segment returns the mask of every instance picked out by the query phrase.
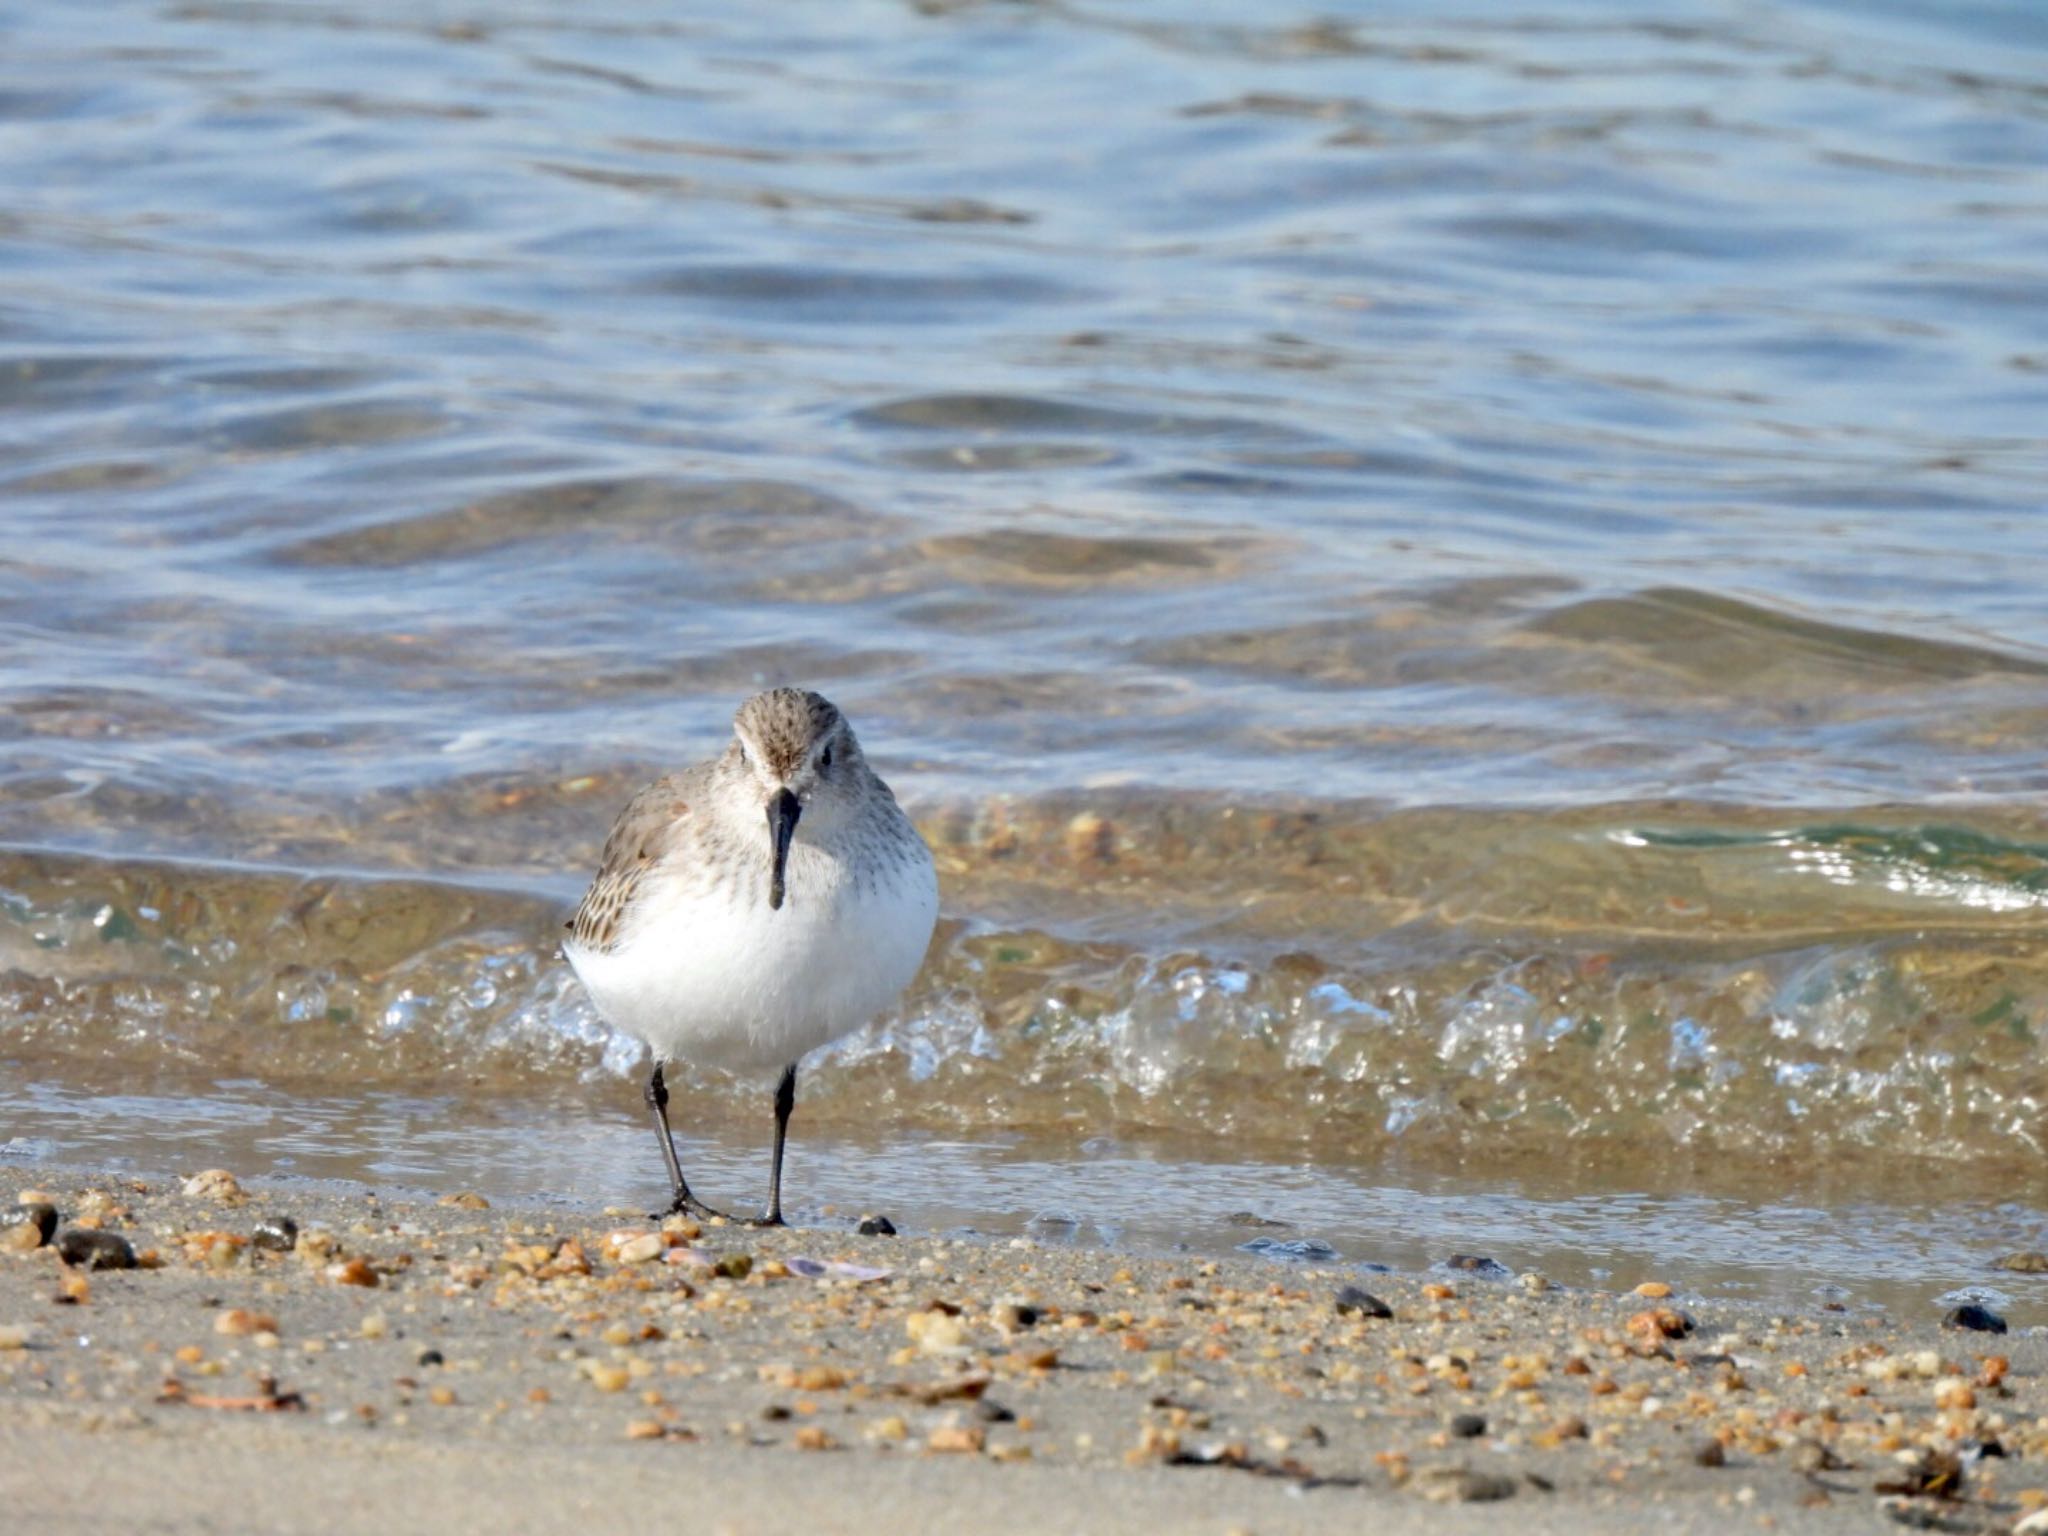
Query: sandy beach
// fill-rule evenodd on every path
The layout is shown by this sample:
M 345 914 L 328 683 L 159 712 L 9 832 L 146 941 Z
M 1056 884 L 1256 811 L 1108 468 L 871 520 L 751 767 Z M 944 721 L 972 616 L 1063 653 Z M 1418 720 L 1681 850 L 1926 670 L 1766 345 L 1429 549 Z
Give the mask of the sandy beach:
M 1650 1275 L 1615 1293 L 1569 1289 L 1465 1255 L 1428 1274 L 1377 1274 L 1264 1261 L 1148 1258 L 1038 1244 L 859 1234 L 851 1228 L 769 1231 L 612 1211 L 596 1218 L 491 1209 L 472 1196 L 414 1205 L 357 1193 L 243 1185 L 231 1176 L 60 1178 L 8 1171 L 0 1194 L 0 1497 L 17 1529 L 582 1530 L 646 1519 L 700 1531 L 1280 1531 L 1496 1529 L 1503 1517 L 1532 1530 L 1867 1530 L 1886 1518 L 1918 1529 L 2006 1532 L 2048 1504 L 2048 1341 L 2037 1327 L 1996 1334 L 1843 1314 L 1776 1316 L 1674 1293 Z

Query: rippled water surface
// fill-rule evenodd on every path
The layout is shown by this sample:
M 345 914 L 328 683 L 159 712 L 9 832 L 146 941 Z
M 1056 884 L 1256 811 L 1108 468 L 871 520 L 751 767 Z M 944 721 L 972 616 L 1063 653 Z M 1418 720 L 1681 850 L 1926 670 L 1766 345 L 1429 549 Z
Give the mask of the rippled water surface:
M 63 1163 L 200 1164 L 603 1203 L 659 1182 L 631 1083 L 645 1062 L 597 1022 L 552 951 L 611 815 L 642 776 L 712 750 L 738 697 L 771 681 L 814 684 L 842 703 L 940 854 L 947 912 L 929 969 L 898 1013 L 807 1066 L 799 1199 L 983 1229 L 1228 1246 L 1246 1209 L 1357 1258 L 1416 1264 L 1483 1243 L 1580 1278 L 1641 1266 L 1728 1293 L 1927 1301 L 2010 1247 L 2048 1246 L 2048 760 L 2048 23 L 2023 3 L 1326 6 L 1160 4 L 404 5 L 360 2 L 0 8 L 0 1155 Z M 696 1076 L 680 1085 L 693 1156 L 722 1184 L 757 1182 L 767 1086 Z

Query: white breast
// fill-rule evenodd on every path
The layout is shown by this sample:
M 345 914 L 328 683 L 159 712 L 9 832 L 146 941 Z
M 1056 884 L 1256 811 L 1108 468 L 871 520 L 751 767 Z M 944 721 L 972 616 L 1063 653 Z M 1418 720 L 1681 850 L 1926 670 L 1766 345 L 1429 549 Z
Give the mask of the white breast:
M 647 1042 L 660 1057 L 747 1071 L 780 1067 L 869 1021 L 898 997 L 922 965 L 937 914 L 937 885 L 929 855 L 895 861 L 884 869 L 885 878 L 861 888 L 833 855 L 800 843 L 791 849 L 787 899 L 781 909 L 702 888 L 693 881 L 650 879 L 636 895 L 645 905 L 610 954 L 566 945 L 565 953 L 607 1022 Z

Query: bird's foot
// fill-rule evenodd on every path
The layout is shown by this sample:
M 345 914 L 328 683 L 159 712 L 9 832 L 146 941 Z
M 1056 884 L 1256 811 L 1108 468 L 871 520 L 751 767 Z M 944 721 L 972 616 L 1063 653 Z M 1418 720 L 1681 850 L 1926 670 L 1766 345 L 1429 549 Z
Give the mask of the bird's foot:
M 649 1219 L 658 1222 L 672 1216 L 685 1215 L 705 1220 L 731 1221 L 725 1213 L 718 1211 L 688 1193 L 678 1193 L 664 1210 L 650 1213 Z
M 779 1210 L 769 1212 L 760 1217 L 750 1218 L 744 1223 L 747 1227 L 756 1229 L 781 1228 L 787 1225 Z

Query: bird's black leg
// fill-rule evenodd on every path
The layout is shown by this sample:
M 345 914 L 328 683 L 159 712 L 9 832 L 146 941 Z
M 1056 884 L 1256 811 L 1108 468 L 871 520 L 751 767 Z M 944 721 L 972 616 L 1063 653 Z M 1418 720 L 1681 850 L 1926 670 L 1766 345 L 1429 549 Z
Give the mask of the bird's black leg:
M 654 1113 L 662 1151 L 672 1183 L 673 1197 L 667 1212 L 653 1213 L 651 1220 L 673 1214 L 720 1215 L 692 1196 L 680 1167 L 667 1114 L 669 1098 L 664 1079 L 662 1064 L 657 1060 L 645 1090 L 645 1099 Z
M 794 1106 L 797 1067 L 794 1063 L 786 1067 L 779 1081 L 775 1097 L 775 1113 L 776 1121 L 768 1212 L 757 1225 L 765 1226 L 784 1226 L 780 1200 L 780 1189 L 788 1123 Z

